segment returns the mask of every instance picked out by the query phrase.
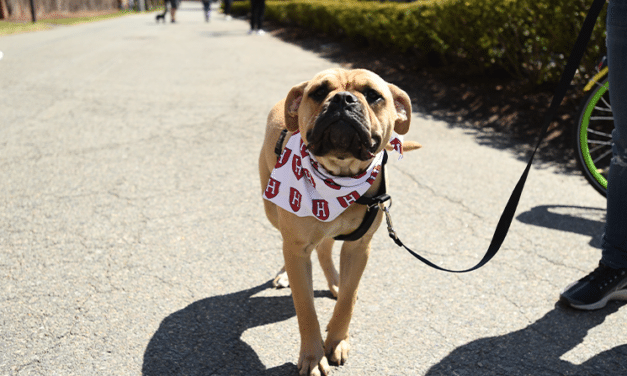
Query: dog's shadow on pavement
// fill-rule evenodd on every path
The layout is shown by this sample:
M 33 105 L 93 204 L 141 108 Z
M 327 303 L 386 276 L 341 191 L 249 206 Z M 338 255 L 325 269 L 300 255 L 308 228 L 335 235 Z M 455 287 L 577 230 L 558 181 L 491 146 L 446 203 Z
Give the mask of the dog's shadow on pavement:
M 248 329 L 286 320 L 295 316 L 295 312 L 291 296 L 271 297 L 252 297 L 256 294 L 271 287 L 271 281 L 254 288 L 226 295 L 211 297 L 196 302 L 166 317 L 150 341 L 145 352 L 142 372 L 143 376 L 184 375 L 218 375 L 223 376 L 240 375 L 287 376 L 298 374 L 298 370 L 295 364 L 289 363 L 267 370 L 253 349 L 241 339 L 242 333 Z M 320 292 L 316 292 L 316 296 L 327 296 Z
M 524 223 L 556 230 L 590 236 L 590 246 L 597 248 L 601 248 L 601 239 L 604 228 L 605 218 L 605 208 L 598 208 L 578 206 L 548 205 L 542 205 L 533 208 L 526 212 L 521 213 L 517 218 L 520 222 Z
M 627 343 L 602 352 L 577 364 L 560 358 L 580 344 L 591 330 L 603 323 L 606 318 L 624 306 L 626 302 L 610 302 L 605 308 L 597 311 L 578 311 L 556 304 L 555 308 L 537 321 L 521 330 L 500 336 L 479 339 L 457 348 L 441 361 L 429 369 L 425 376 L 476 375 L 506 375 L 510 376 L 529 375 L 627 376 Z M 601 343 L 599 347 L 608 348 Z

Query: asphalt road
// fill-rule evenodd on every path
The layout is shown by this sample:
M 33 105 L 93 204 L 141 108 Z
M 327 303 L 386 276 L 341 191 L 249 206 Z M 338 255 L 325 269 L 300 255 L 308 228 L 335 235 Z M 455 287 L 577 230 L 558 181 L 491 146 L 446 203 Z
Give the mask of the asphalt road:
M 176 24 L 156 24 L 152 13 L 39 32 L 0 37 L 0 244 L 0 375 L 296 375 L 299 340 L 289 289 L 272 290 L 268 283 L 282 265 L 280 236 L 264 218 L 256 164 L 268 110 L 294 85 L 335 64 L 315 54 L 267 35 L 247 35 L 248 24 L 241 20 L 226 21 L 220 16 L 205 24 L 199 3 L 183 3 Z M 363 278 L 351 330 L 352 352 L 347 365 L 332 368 L 332 375 L 627 375 L 627 310 L 622 303 L 612 303 L 599 312 L 581 313 L 555 305 L 561 288 L 592 270 L 599 260 L 605 201 L 578 174 L 568 175 L 551 165 L 533 168 L 509 235 L 496 259 L 480 270 L 464 275 L 441 273 L 421 264 L 391 242 L 383 228 L 375 236 L 371 258 Z M 446 268 L 464 268 L 476 264 L 487 247 L 503 207 L 525 164 L 498 140 L 415 111 L 409 136 L 425 147 L 389 164 L 390 192 L 395 200 L 391 213 L 402 241 Z M 334 305 L 319 267 L 314 267 L 315 300 L 322 326 L 328 321 Z

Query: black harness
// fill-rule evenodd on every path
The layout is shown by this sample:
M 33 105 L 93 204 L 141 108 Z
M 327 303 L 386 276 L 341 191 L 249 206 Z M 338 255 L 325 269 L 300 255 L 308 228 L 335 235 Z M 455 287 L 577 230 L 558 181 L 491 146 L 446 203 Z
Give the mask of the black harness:
M 367 197 L 363 196 L 356 200 L 357 204 L 365 205 L 368 207 L 363 220 L 359 227 L 354 231 L 346 235 L 339 235 L 333 238 L 336 240 L 353 241 L 360 239 L 368 230 L 376 218 L 380 208 L 379 204 L 392 199 L 386 192 L 385 173 L 385 167 L 388 157 L 387 152 L 384 150 L 383 160 L 381 166 L 381 175 L 382 180 L 379 189 L 374 197 Z
M 378 191 L 374 197 L 367 197 L 363 196 L 356 200 L 356 204 L 364 205 L 368 207 L 364 217 L 359 227 L 351 233 L 334 237 L 335 240 L 348 241 L 354 241 L 359 239 L 368 231 L 378 214 L 381 202 L 382 203 L 392 199 L 386 192 L 385 171 L 385 167 L 388 157 L 387 152 L 384 150 L 383 160 L 381 166 L 381 175 L 382 181 Z M 282 151 L 285 138 L 287 134 L 287 130 L 283 129 L 279 137 L 275 149 L 275 153 L 279 159 Z

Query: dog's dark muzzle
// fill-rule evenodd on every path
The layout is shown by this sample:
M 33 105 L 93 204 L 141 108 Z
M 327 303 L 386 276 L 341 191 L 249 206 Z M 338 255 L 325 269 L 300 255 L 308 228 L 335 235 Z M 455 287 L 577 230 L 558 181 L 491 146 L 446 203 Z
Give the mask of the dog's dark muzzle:
M 331 152 L 349 153 L 359 160 L 367 160 L 372 158 L 380 143 L 380 139 L 376 136 L 372 136 L 369 129 L 365 110 L 361 102 L 351 92 L 339 92 L 328 103 L 327 107 L 318 118 L 313 129 L 308 132 L 307 137 L 310 152 L 317 156 L 323 156 Z

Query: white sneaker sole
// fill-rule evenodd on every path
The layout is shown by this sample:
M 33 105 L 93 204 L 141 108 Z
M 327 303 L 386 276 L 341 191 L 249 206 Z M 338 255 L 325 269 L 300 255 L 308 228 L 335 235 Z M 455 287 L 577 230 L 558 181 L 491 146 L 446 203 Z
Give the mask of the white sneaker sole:
M 581 305 L 569 304 L 574 308 L 584 310 L 597 310 L 602 308 L 606 306 L 607 302 L 611 300 L 627 300 L 627 289 L 623 288 L 612 293 L 608 295 L 599 301 L 595 303 L 585 305 Z

